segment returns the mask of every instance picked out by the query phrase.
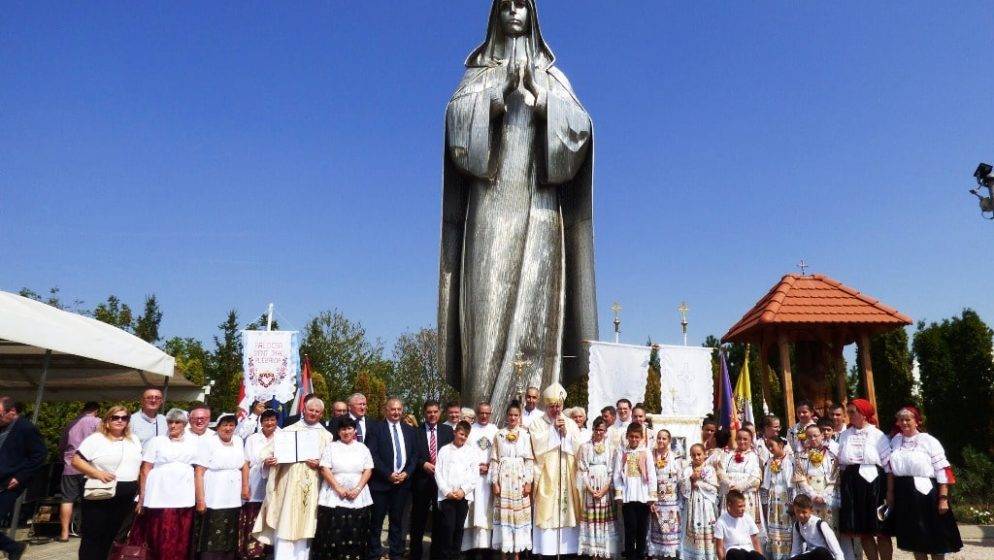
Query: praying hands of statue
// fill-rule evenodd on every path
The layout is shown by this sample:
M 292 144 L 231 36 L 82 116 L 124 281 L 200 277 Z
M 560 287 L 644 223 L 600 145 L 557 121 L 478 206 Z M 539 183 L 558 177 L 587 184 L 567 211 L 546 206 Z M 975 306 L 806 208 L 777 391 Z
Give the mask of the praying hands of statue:
M 522 79 L 523 84 L 527 90 L 531 92 L 535 99 L 534 105 L 536 112 L 541 116 L 546 115 L 548 92 L 548 72 L 538 69 L 527 63 L 524 67 Z

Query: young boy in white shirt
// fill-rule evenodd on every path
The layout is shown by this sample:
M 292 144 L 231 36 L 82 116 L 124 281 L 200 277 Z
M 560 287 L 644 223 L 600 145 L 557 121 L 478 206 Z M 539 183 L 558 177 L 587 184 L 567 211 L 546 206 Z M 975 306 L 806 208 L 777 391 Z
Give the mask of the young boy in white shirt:
M 830 526 L 813 513 L 813 501 L 808 495 L 800 494 L 793 501 L 793 510 L 796 521 L 793 525 L 791 559 L 806 560 L 843 560 L 843 555 L 838 541 Z
M 472 447 L 465 445 L 471 430 L 470 423 L 461 420 L 454 429 L 454 441 L 449 445 L 445 445 L 438 451 L 435 470 L 435 478 L 438 488 L 438 507 L 435 519 L 438 529 L 438 537 L 440 541 L 437 545 L 443 559 L 459 559 L 465 521 L 479 474 L 479 457 Z
M 730 490 L 726 497 L 726 510 L 717 520 L 714 527 L 715 550 L 719 560 L 766 560 L 760 552 L 759 529 L 752 517 L 745 516 L 745 496 L 739 490 Z

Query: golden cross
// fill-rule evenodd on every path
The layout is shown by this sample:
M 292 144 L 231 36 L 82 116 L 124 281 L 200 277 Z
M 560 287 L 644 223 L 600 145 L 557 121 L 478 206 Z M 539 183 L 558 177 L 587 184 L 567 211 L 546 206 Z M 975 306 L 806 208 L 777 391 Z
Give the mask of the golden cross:
M 524 353 L 519 350 L 515 355 L 515 359 L 512 363 L 515 369 L 517 385 L 517 391 L 519 398 L 524 394 L 524 369 L 533 363 L 529 360 L 525 359 Z

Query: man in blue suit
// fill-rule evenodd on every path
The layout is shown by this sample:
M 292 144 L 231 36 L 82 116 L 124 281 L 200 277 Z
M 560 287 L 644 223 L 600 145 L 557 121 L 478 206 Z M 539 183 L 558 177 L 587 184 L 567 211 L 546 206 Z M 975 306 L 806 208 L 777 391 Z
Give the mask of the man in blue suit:
M 23 405 L 8 397 L 0 397 L 0 518 L 10 515 L 17 499 L 24 490 L 36 472 L 43 464 L 46 454 L 46 448 L 38 430 L 31 422 L 21 416 Z M 5 552 L 9 560 L 19 560 L 25 551 L 26 544 L 18 543 L 6 536 L 6 532 L 0 532 L 0 550 Z M 18 520 L 11 520 L 15 525 Z
M 404 553 L 403 514 L 411 497 L 412 477 L 420 457 L 417 445 L 417 434 L 413 428 L 401 422 L 404 406 L 398 398 L 390 398 L 385 405 L 385 420 L 367 427 L 368 437 L 366 442 L 372 456 L 374 465 L 372 477 L 369 483 L 373 500 L 369 560 L 378 560 L 382 555 L 381 530 L 384 518 L 389 517 L 388 539 L 390 560 L 400 560 Z
M 423 424 L 417 429 L 419 458 L 413 477 L 412 505 L 410 523 L 410 560 L 423 560 L 423 541 L 428 519 L 433 518 L 438 508 L 438 489 L 434 476 L 435 466 L 438 450 L 453 441 L 454 437 L 453 429 L 440 421 L 441 413 L 439 401 L 427 400 L 423 407 Z M 431 558 L 438 558 L 441 550 L 436 544 L 439 540 L 435 538 L 437 525 L 433 523 Z

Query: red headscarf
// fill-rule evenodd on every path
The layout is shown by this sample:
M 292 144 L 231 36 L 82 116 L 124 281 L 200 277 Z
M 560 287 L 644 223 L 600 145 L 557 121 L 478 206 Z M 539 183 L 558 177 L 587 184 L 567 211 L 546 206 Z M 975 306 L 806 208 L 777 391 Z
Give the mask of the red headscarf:
M 878 425 L 878 421 L 876 417 L 876 410 L 872 404 L 866 399 L 858 399 L 854 399 L 849 403 L 859 411 L 861 415 L 865 417 L 866 421 L 874 425 Z
M 904 411 L 910 412 L 917 423 L 919 431 L 923 431 L 923 418 L 918 408 L 914 405 L 908 404 L 900 408 L 897 414 L 899 414 Z M 890 435 L 893 436 L 902 432 L 899 426 L 895 414 L 895 421 Z

